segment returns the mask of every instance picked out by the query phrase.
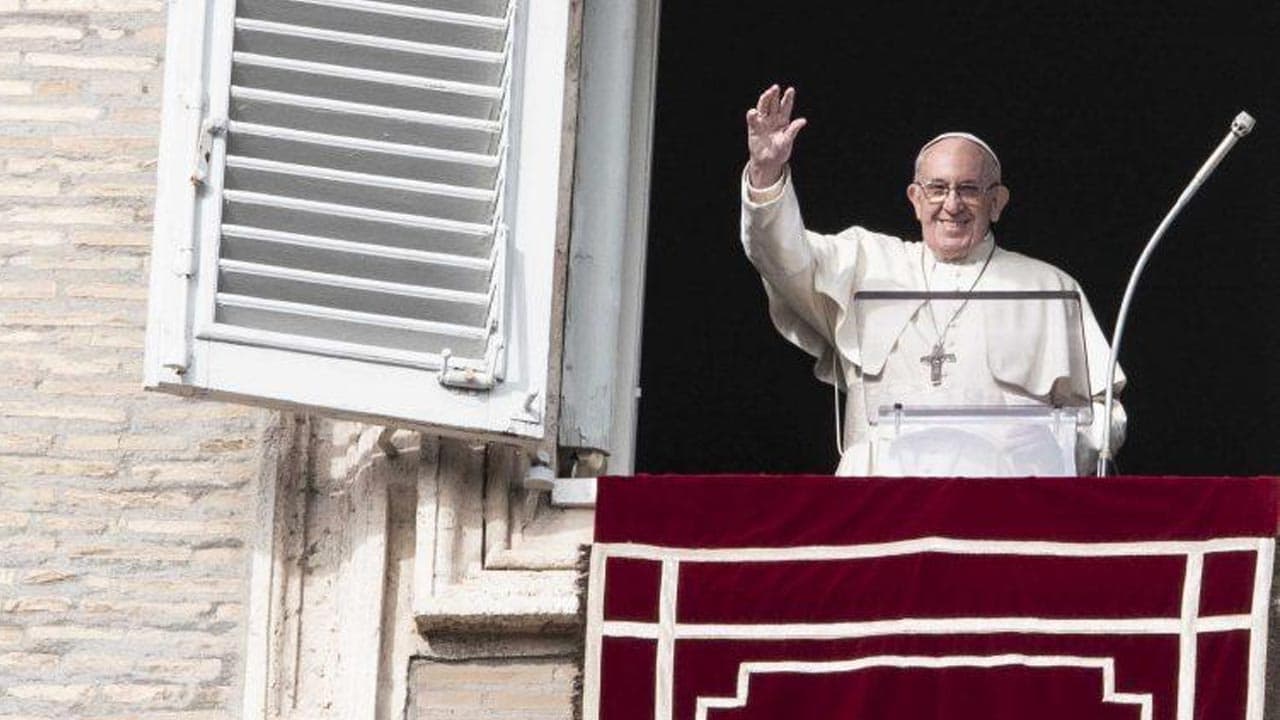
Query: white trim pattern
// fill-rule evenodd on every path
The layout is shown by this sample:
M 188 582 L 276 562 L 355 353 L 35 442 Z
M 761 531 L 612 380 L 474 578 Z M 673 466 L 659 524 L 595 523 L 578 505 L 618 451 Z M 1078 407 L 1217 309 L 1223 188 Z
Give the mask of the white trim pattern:
M 1258 538 L 1220 538 L 1198 541 L 1106 542 L 1095 543 L 1079 542 L 1000 540 L 976 540 L 933 536 L 892 542 L 842 545 L 817 545 L 770 548 L 680 548 L 630 543 L 597 543 L 609 556 L 655 560 L 672 559 L 684 561 L 771 562 L 790 560 L 842 560 L 916 554 L 927 552 L 961 554 L 1054 556 L 1071 557 L 1150 556 L 1184 556 L 1193 552 L 1258 551 Z
M 749 700 L 750 679 L 752 674 L 800 673 L 807 674 L 824 674 L 855 671 L 875 667 L 920 668 L 935 668 L 964 667 L 987 668 L 1014 666 L 1095 668 L 1102 671 L 1102 701 L 1107 703 L 1140 705 L 1141 720 L 1152 720 L 1153 698 L 1150 693 L 1119 693 L 1115 691 L 1114 658 L 1093 658 L 1070 656 L 1037 656 L 1017 654 L 1007 654 L 995 656 L 875 656 L 842 661 L 812 662 L 748 662 L 740 664 L 737 678 L 736 695 L 731 698 L 698 697 L 696 709 L 696 720 L 707 720 L 707 712 L 712 709 L 729 709 L 745 707 Z
M 657 649 L 656 658 L 654 714 L 656 720 L 666 720 L 672 717 L 674 702 L 674 657 L 677 622 L 677 605 L 679 566 L 678 561 L 668 559 L 662 562 L 659 596 L 658 621 L 656 628 Z
M 1264 697 L 1270 597 L 1275 550 L 1275 540 L 1270 537 L 1257 540 L 1257 551 L 1254 574 L 1254 585 L 1251 610 L 1253 626 L 1249 642 L 1249 675 L 1246 710 L 1246 720 L 1262 720 L 1264 712 Z
M 1182 597 L 1179 637 L 1179 661 L 1176 715 L 1177 720 L 1194 720 L 1198 636 L 1196 625 L 1199 614 L 1204 558 L 1204 553 L 1194 552 L 1187 555 Z
M 599 715 L 601 645 L 605 637 L 645 639 L 657 641 L 654 720 L 670 720 L 673 716 L 674 653 L 676 640 L 822 640 L 894 635 L 932 635 L 1009 633 L 1051 635 L 1176 635 L 1179 644 L 1177 720 L 1194 718 L 1198 635 L 1205 632 L 1250 631 L 1249 685 L 1245 720 L 1262 720 L 1268 602 L 1275 544 L 1271 538 L 1219 538 L 1200 541 L 1172 541 L 1101 543 L 926 538 L 861 545 L 770 548 L 676 548 L 647 545 L 598 543 L 593 548 L 588 619 L 597 632 L 588 631 L 586 681 L 583 694 L 584 718 L 595 720 Z M 923 553 L 1077 557 L 1184 557 L 1185 562 L 1179 615 L 1170 617 L 1048 619 L 1035 617 L 908 618 L 852 622 L 810 623 L 703 624 L 678 622 L 676 603 L 679 564 L 685 562 L 769 562 L 811 560 L 856 560 Z M 604 569 L 610 556 L 662 562 L 658 623 L 605 620 L 603 611 Z M 1251 613 L 1203 617 L 1199 616 L 1205 554 L 1242 551 L 1257 553 Z M 1051 656 L 1003 655 L 995 656 L 958 656 L 963 663 L 1034 664 L 1050 661 L 1104 669 L 1107 701 L 1137 702 L 1145 697 L 1144 719 L 1150 719 L 1152 695 L 1114 694 L 1114 662 L 1110 659 Z M 846 668 L 857 669 L 869 662 L 897 660 L 928 663 L 955 659 L 920 656 L 883 656 L 831 663 L 788 661 L 742 664 L 737 699 L 744 702 L 751 672 L 807 672 L 806 668 Z M 705 720 L 706 710 L 730 700 L 699 698 L 698 719 Z

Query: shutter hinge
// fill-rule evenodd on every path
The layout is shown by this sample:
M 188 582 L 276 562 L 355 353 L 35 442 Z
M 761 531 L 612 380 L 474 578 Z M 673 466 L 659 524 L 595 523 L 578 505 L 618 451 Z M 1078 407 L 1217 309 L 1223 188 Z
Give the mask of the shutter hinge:
M 472 367 L 456 365 L 450 350 L 446 349 L 441 352 L 442 364 L 438 378 L 441 385 L 454 388 L 476 390 L 490 390 L 496 385 L 497 379 L 493 372 L 480 370 Z
M 193 170 L 190 178 L 193 185 L 202 187 L 208 175 L 213 143 L 214 138 L 225 133 L 227 129 L 227 120 L 223 118 L 206 119 L 201 125 L 197 145 L 197 152 Z

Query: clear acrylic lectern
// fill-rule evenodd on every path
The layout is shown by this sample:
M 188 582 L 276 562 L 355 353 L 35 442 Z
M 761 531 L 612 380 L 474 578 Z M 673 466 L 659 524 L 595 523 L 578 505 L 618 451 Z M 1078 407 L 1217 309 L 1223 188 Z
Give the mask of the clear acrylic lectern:
M 1092 396 L 1080 296 L 1075 291 L 1013 291 L 963 292 L 863 291 L 855 294 L 851 308 L 858 337 L 861 400 L 868 419 L 870 464 L 873 474 L 896 476 L 1077 476 L 1078 436 L 1092 421 Z

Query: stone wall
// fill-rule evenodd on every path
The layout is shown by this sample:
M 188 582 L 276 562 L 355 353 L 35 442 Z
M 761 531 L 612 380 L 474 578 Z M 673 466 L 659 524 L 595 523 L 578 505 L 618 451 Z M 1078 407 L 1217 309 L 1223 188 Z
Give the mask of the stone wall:
M 141 386 L 166 10 L 158 0 L 0 0 L 0 719 L 89 717 L 206 720 L 241 717 L 245 668 L 254 656 L 246 643 L 253 546 L 259 532 L 263 476 L 273 483 L 296 425 L 273 413 L 240 406 L 145 393 Z M 389 716 L 408 702 L 420 717 L 563 718 L 572 713 L 572 645 L 562 637 L 518 640 L 462 635 L 435 649 L 415 633 L 407 588 L 413 579 L 396 571 L 389 578 L 400 597 L 385 625 L 409 630 L 389 634 L 386 673 L 401 696 L 378 701 L 377 716 Z M 307 677 L 297 676 L 291 701 L 266 706 L 271 717 L 338 716 L 326 703 L 342 685 L 340 665 L 320 658 L 342 652 L 317 620 L 298 632 Z M 391 568 L 413 567 L 414 501 L 393 493 Z M 274 560 L 312 579 L 307 607 L 320 608 L 327 600 L 310 551 Z M 553 517 L 508 531 L 534 539 L 524 549 L 542 564 L 537 537 L 565 535 Z M 312 467 L 293 467 L 313 505 L 318 504 Z M 318 476 L 342 485 L 344 473 L 325 462 Z M 323 455 L 332 438 L 297 437 Z M 363 438 L 365 426 L 338 424 Z M 373 716 L 372 703 L 357 714 Z M 292 529 L 306 535 L 305 520 Z
M 141 717 L 195 720 L 238 716 L 248 559 L 246 541 L 255 503 L 259 457 L 273 415 L 255 409 L 148 394 L 141 390 L 144 323 L 164 40 L 164 5 L 156 0 L 0 0 L 0 718 Z
M 500 658 L 454 662 L 419 660 L 411 665 L 409 685 L 410 701 L 407 716 L 409 720 L 451 720 L 476 717 L 479 709 L 485 717 L 500 720 L 571 720 L 573 716 L 572 698 L 577 666 L 571 657 L 553 657 L 539 658 Z

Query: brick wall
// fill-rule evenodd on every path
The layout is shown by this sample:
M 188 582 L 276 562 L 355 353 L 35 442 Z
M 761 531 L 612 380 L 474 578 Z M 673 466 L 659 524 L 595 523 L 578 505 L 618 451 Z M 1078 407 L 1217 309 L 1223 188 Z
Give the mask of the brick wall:
M 409 687 L 410 699 L 407 720 L 446 720 L 484 718 L 496 720 L 570 720 L 573 716 L 573 689 L 577 668 L 571 657 L 550 657 L 546 658 L 497 658 L 485 660 L 447 661 L 419 660 L 411 663 Z
M 272 417 L 263 411 L 142 393 L 141 365 L 164 37 L 164 5 L 156 0 L 0 0 L 0 717 L 135 717 L 196 719 L 237 717 L 247 577 L 246 537 L 253 508 L 261 437 Z

